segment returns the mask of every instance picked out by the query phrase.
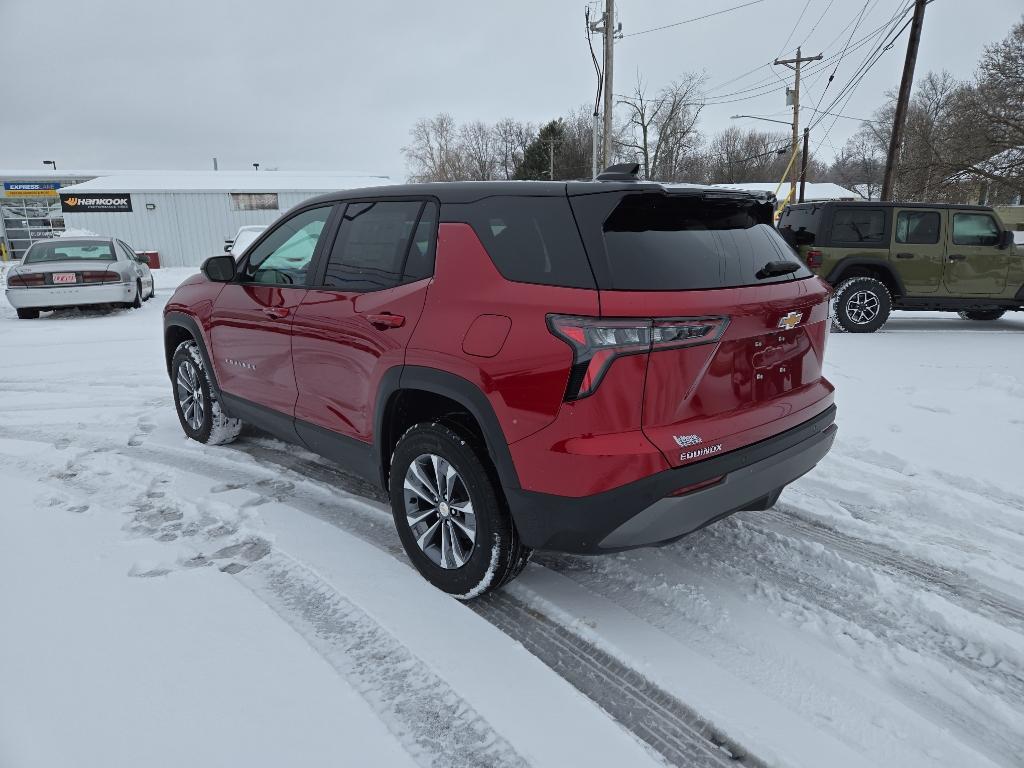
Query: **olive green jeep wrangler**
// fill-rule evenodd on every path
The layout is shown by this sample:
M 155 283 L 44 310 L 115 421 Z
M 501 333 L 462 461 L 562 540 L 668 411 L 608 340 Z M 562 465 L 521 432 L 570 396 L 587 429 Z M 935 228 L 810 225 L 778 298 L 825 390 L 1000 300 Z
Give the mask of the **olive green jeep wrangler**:
M 852 332 L 875 332 L 886 322 L 891 310 L 956 311 L 965 319 L 988 321 L 1000 318 L 1007 310 L 1024 310 L 1024 249 L 1014 245 L 1013 233 L 1006 229 L 992 208 L 966 205 L 865 202 L 802 203 L 786 206 L 778 222 L 780 234 L 795 248 L 810 269 L 834 286 L 833 321 L 840 329 Z

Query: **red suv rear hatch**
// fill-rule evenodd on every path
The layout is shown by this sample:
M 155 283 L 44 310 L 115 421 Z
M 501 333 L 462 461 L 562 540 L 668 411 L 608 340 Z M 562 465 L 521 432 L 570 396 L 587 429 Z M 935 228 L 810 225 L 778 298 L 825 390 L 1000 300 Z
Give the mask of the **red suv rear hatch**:
M 642 430 L 673 466 L 691 463 L 762 440 L 806 421 L 832 405 L 832 387 L 821 375 L 828 328 L 828 287 L 808 271 L 771 225 L 771 205 L 752 197 L 730 193 L 716 194 L 687 189 L 678 194 L 642 192 L 572 199 L 599 285 L 602 318 L 650 319 L 653 327 L 706 327 L 705 337 L 659 344 L 657 333 L 651 337 L 643 395 Z

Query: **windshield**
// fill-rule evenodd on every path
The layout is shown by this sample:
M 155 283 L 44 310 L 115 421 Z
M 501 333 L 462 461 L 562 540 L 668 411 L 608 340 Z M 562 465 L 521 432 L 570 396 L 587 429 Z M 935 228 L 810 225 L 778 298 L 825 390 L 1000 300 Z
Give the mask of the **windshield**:
M 115 256 L 110 244 L 106 242 L 74 243 L 47 242 L 34 244 L 27 253 L 23 261 L 24 264 L 77 260 L 114 261 Z
M 659 193 L 625 196 L 603 223 L 603 235 L 610 286 L 601 286 L 621 290 L 674 290 L 736 287 L 805 278 L 811 275 L 773 226 L 765 222 L 761 204 L 752 201 L 668 196 Z M 797 262 L 799 266 L 793 273 L 757 277 L 768 262 Z

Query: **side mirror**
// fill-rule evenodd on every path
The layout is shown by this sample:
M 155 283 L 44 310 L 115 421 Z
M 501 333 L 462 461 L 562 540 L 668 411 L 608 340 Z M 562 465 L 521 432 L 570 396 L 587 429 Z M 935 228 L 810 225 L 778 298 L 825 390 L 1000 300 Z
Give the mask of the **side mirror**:
M 220 282 L 224 283 L 229 282 L 234 278 L 236 265 L 234 260 L 231 256 L 223 255 L 219 255 L 208 258 L 204 261 L 201 267 L 202 272 L 211 282 Z
M 1000 235 L 1000 239 L 998 245 L 999 249 L 1005 249 L 1010 247 L 1015 243 L 1013 230 L 1003 230 Z
M 140 263 L 144 264 L 148 266 L 150 265 L 150 259 L 148 255 L 144 254 L 136 254 L 136 260 Z

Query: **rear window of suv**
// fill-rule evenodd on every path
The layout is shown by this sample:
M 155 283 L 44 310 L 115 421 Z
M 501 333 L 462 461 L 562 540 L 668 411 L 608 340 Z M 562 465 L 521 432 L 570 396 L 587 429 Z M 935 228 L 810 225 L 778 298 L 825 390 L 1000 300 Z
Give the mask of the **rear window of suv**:
M 581 226 L 587 227 L 587 243 L 601 288 L 619 290 L 673 290 L 725 288 L 778 282 L 809 277 L 811 273 L 770 223 L 771 213 L 763 203 L 747 199 L 701 197 L 654 193 L 624 195 L 600 225 L 604 254 L 595 254 L 600 244 L 590 229 L 598 225 L 594 219 L 596 200 L 574 199 L 574 206 L 591 211 L 582 215 Z M 794 273 L 758 279 L 757 274 L 767 262 L 792 261 L 798 265 Z

